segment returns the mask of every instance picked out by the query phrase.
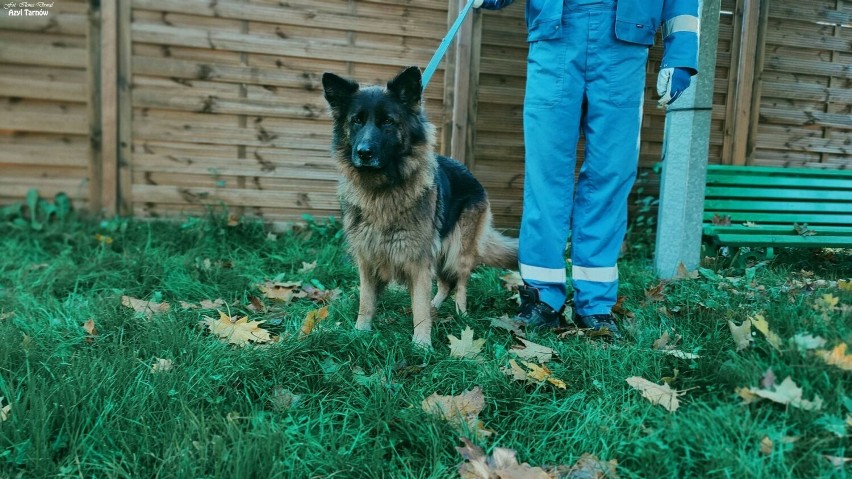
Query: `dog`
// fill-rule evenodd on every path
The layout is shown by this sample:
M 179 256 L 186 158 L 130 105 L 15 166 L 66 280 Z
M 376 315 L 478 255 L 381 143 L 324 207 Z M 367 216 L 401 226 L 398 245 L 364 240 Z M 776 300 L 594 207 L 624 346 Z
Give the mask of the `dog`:
M 355 329 L 371 330 L 378 296 L 390 281 L 407 286 L 411 295 L 414 330 L 413 344 L 431 349 L 432 308 L 439 308 L 454 287 L 456 311 L 467 312 L 467 283 L 473 269 L 479 264 L 517 269 L 518 240 L 502 235 L 493 228 L 490 205 L 484 188 L 461 162 L 435 154 L 435 128 L 426 118 L 422 105 L 422 79 L 419 67 L 408 67 L 387 83 L 386 87 L 374 86 L 361 87 L 357 82 L 326 72 L 322 78 L 324 96 L 329 105 L 333 122 L 331 153 L 340 173 L 338 189 L 345 235 L 359 272 L 359 308 Z M 437 276 L 437 292 L 431 300 L 432 284 Z

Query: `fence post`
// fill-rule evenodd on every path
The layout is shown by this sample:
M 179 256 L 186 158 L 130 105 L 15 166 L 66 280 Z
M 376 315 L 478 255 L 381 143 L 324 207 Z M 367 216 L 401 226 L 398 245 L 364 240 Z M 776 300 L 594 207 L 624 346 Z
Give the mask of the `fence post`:
M 101 0 L 101 42 L 100 50 L 101 58 L 100 93 L 102 144 L 101 153 L 102 182 L 101 201 L 101 206 L 105 215 L 112 216 L 116 214 L 118 202 L 118 172 L 117 168 L 118 156 L 118 103 L 117 87 L 118 81 L 117 70 L 118 55 L 117 48 L 117 0 Z
M 672 106 L 666 114 L 663 145 L 663 165 L 661 181 L 655 256 L 655 269 L 658 276 L 665 279 L 675 277 L 681 262 L 689 270 L 694 270 L 700 263 L 701 228 L 712 109 L 720 8 L 721 0 L 702 0 L 700 4 L 700 17 L 699 74 L 693 78 L 693 83 Z

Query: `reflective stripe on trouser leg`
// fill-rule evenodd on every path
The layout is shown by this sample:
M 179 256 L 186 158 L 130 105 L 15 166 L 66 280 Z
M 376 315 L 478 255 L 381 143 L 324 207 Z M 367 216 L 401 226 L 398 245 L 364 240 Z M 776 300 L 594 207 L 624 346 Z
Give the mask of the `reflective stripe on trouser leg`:
M 595 25 L 600 31 L 590 38 L 587 79 L 588 108 L 583 126 L 586 143 L 585 157 L 578 180 L 573 222 L 572 257 L 575 312 L 582 315 L 608 314 L 617 300 L 618 282 L 617 262 L 627 225 L 627 200 L 636 176 L 638 161 L 642 108 L 648 47 L 619 41 L 614 37 L 613 15 L 608 15 Z
M 575 178 L 576 146 L 579 136 L 584 84 L 583 68 L 586 54 L 586 42 L 582 35 L 565 35 L 564 38 L 531 43 L 528 57 L 527 86 L 524 102 L 525 175 L 524 180 L 524 199 L 520 233 L 519 256 L 521 274 L 525 282 L 539 290 L 541 300 L 558 311 L 564 303 L 567 290 L 565 278 L 565 248 L 570 228 Z M 574 25 L 575 20 L 566 18 L 565 31 L 586 31 L 585 16 L 578 16 L 576 22 L 584 25 Z

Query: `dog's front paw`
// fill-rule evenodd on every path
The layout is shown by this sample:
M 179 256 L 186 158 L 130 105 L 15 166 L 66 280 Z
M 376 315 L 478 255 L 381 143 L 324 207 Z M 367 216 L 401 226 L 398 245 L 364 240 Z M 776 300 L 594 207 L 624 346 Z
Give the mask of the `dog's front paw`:
M 434 351 L 431 341 L 431 337 L 420 337 L 414 334 L 412 341 L 414 346 L 425 351 Z
M 355 325 L 355 329 L 359 331 L 371 331 L 372 329 L 372 321 L 368 319 L 359 318 L 356 322 Z

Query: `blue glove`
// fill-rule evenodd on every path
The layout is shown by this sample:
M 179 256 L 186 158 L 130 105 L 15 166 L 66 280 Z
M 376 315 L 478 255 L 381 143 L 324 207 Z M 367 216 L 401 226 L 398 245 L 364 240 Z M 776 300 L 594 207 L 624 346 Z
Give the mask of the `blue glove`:
M 672 104 L 689 86 L 691 82 L 691 75 L 690 70 L 680 67 L 666 68 L 660 70 L 657 81 L 657 90 L 658 94 L 661 98 L 658 102 L 658 107 Z

